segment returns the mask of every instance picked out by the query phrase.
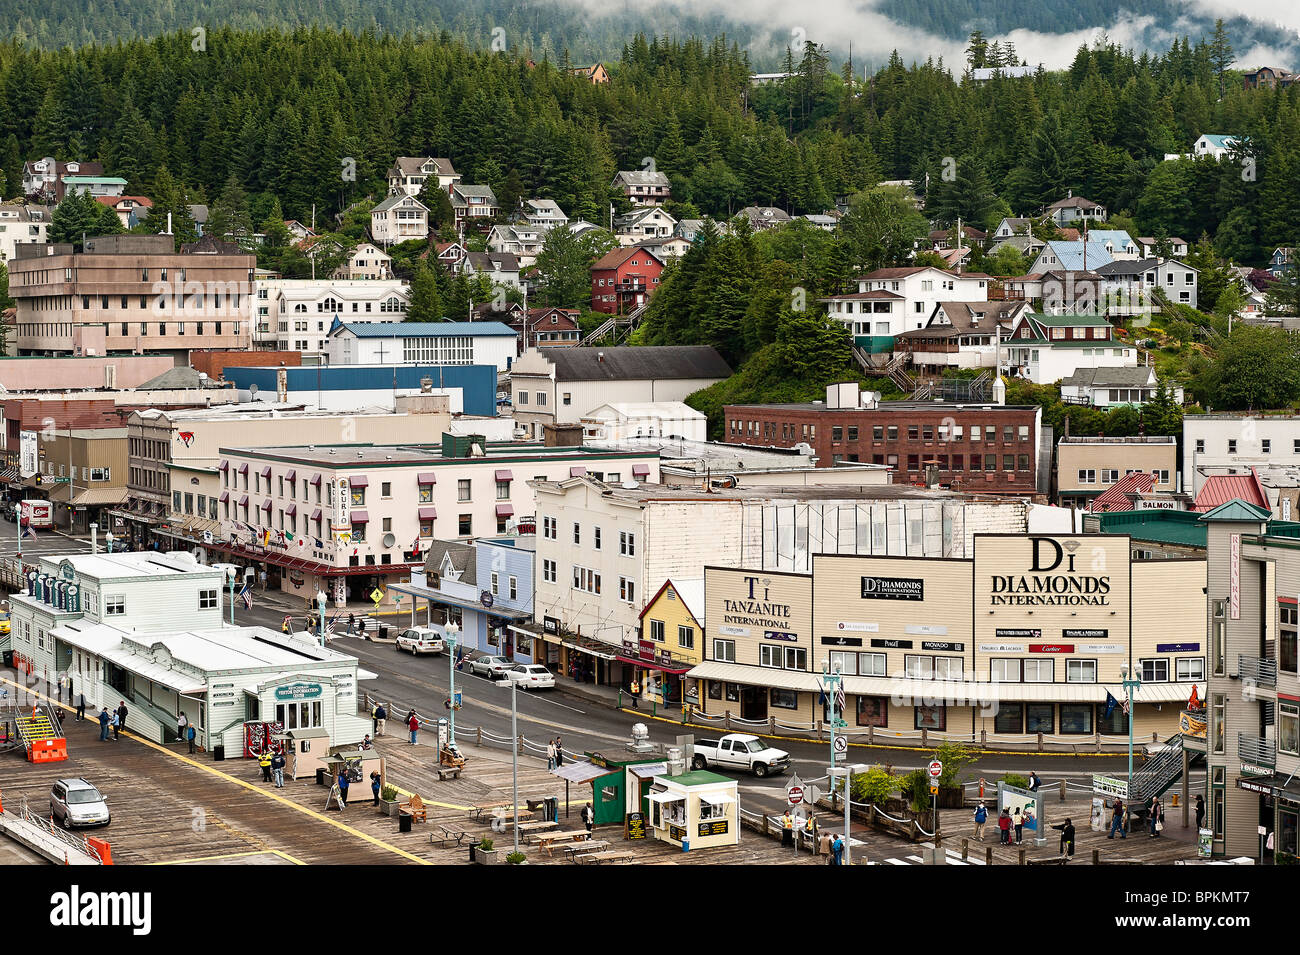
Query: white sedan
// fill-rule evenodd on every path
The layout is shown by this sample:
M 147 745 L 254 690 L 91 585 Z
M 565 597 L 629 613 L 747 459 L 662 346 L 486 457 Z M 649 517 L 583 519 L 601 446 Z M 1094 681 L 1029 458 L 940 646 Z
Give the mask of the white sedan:
M 404 631 L 396 638 L 396 649 L 410 652 L 414 655 L 427 654 L 442 654 L 445 648 L 442 633 L 436 630 L 425 628 L 412 628 Z
M 518 683 L 521 689 L 532 689 L 555 688 L 554 676 L 545 666 L 534 664 L 519 664 L 504 672 L 505 679 Z

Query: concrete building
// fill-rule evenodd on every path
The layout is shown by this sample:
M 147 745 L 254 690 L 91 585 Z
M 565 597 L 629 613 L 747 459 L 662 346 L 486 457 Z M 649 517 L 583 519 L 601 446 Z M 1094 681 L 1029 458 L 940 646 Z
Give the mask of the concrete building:
M 603 348 L 587 347 L 537 349 L 524 352 L 514 363 L 510 376 L 515 417 L 533 437 L 540 437 L 545 425 L 578 424 L 583 416 L 602 405 L 624 402 L 682 401 L 692 393 L 731 376 L 731 369 L 711 346 L 648 346 Z
M 251 338 L 253 256 L 242 253 L 235 246 L 206 239 L 174 251 L 171 235 L 113 235 L 86 239 L 84 252 L 76 253 L 71 245 L 31 244 L 18 247 L 10 267 L 10 294 L 15 300 L 18 355 L 93 356 L 163 352 L 183 361 L 192 348 L 248 348 Z
M 1185 489 L 1194 495 L 1199 492 L 1208 474 L 1217 473 L 1248 474 L 1253 466 L 1300 466 L 1300 416 L 1212 413 L 1184 416 L 1182 466 Z
M 259 279 L 256 283 L 256 322 L 253 340 L 256 345 L 271 350 L 300 352 L 322 357 L 327 350 L 327 339 L 335 322 L 363 323 L 396 323 L 405 320 L 411 290 L 406 282 L 389 278 L 385 280 L 299 279 Z
M 1056 496 L 1061 505 L 1077 504 L 1086 507 L 1099 495 L 1130 475 L 1139 472 L 1151 474 L 1155 479 L 1149 493 L 1171 494 L 1179 489 L 1179 481 L 1176 437 L 1170 436 L 1095 437 L 1068 436 L 1061 438 L 1057 446 L 1057 479 Z
M 180 713 L 197 729 L 196 742 L 210 753 L 222 746 L 219 757 L 244 755 L 249 725 L 266 741 L 268 725 L 281 731 L 323 730 L 328 744 L 357 744 L 371 729 L 370 720 L 357 714 L 358 681 L 375 677 L 358 667 L 356 658 L 322 646 L 308 634 L 286 635 L 260 627 L 235 627 L 223 623 L 223 600 L 232 597 L 223 571 L 198 565 L 191 555 L 148 552 L 39 558 L 39 568 L 29 573 L 26 591 L 11 597 L 14 654 L 21 667 L 53 684 L 63 677 L 73 693 L 84 693 L 90 712 L 127 702 L 127 728 L 156 744 L 172 741 Z
M 402 322 L 387 324 L 348 323 L 336 320 L 327 337 L 325 349 L 330 366 L 381 365 L 394 363 L 428 365 L 487 365 L 506 372 L 516 358 L 518 338 L 514 330 L 499 321 L 469 322 Z
M 490 417 L 496 415 L 497 372 L 495 367 L 487 365 L 467 365 L 397 364 L 387 363 L 383 365 L 358 365 L 295 367 L 227 367 L 227 381 L 233 384 L 239 401 L 245 403 L 255 401 L 300 404 L 313 409 L 346 412 L 361 408 L 396 410 L 403 400 L 425 392 L 448 397 L 450 413 Z
M 628 403 L 630 402 L 604 403 L 581 417 L 584 442 L 621 442 L 629 438 L 675 438 L 701 442 L 707 439 L 707 416 L 681 402 Z

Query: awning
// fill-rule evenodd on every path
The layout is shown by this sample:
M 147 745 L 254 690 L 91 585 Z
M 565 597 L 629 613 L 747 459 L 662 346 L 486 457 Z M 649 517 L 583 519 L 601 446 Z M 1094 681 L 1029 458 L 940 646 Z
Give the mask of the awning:
M 648 796 L 648 801 L 656 803 L 665 803 L 676 802 L 685 800 L 685 794 L 665 792 L 651 792 Z
M 583 466 L 570 467 L 570 478 L 574 477 L 585 476 L 587 472 L 586 468 Z
M 635 475 L 647 475 L 651 472 L 649 466 L 645 464 L 634 464 L 632 468 L 632 473 Z
M 71 506 L 76 507 L 114 505 L 121 505 L 127 496 L 127 489 L 123 487 L 91 487 L 78 490 L 70 502 Z M 64 502 L 71 489 L 69 484 L 56 485 L 50 493 L 50 500 Z
M 420 520 L 431 520 L 436 519 L 437 515 L 435 506 L 422 506 L 418 508 L 418 515 Z
M 285 510 L 285 514 L 289 517 L 296 517 L 297 513 L 297 507 L 296 503 L 291 503 Z
M 317 522 L 321 521 L 322 517 L 322 510 L 319 508 L 315 508 L 312 513 L 311 518 L 312 521 Z
M 684 663 L 675 666 L 632 657 L 625 655 L 619 655 L 618 659 L 622 662 L 648 669 L 656 670 L 673 675 L 685 675 L 692 669 L 692 664 Z
M 508 517 L 512 516 L 514 512 L 512 505 L 508 504 L 497 504 L 495 510 L 496 516 L 499 518 Z
M 613 771 L 605 767 L 601 767 L 587 762 L 573 762 L 552 770 L 550 774 L 573 783 L 583 783 L 608 774 Z
M 417 476 L 417 483 L 423 485 L 431 485 L 436 483 L 436 474 L 433 472 L 420 472 Z
M 221 503 L 225 503 L 229 501 L 230 496 L 229 491 L 225 491 L 223 490 L 219 496 L 219 500 Z
M 241 463 L 238 469 L 239 473 L 246 476 L 248 472 L 249 468 L 248 463 Z
M 321 474 L 317 473 L 312 476 L 310 480 L 310 484 L 320 486 L 322 478 Z
M 260 471 L 260 475 L 265 478 L 269 478 L 271 475 L 271 466 L 264 466 Z
M 565 640 L 562 645 L 571 649 L 591 655 L 608 662 L 612 662 L 618 659 L 615 654 L 605 652 L 587 645 L 581 645 L 569 640 Z
M 263 501 L 261 505 L 261 510 L 266 511 L 270 511 L 272 507 L 272 500 L 268 498 Z
M 714 792 L 703 792 L 699 794 L 701 800 L 715 806 L 724 806 L 735 802 L 736 800 L 730 794 Z
M 368 477 L 361 475 L 353 475 L 349 477 L 349 483 L 352 488 L 363 488 L 368 487 Z
M 368 514 L 366 510 L 355 509 L 350 512 L 350 522 L 353 524 L 368 523 Z
M 248 503 L 249 498 L 246 493 L 239 498 L 238 502 L 238 506 L 242 507 L 246 507 Z
M 229 466 L 229 461 L 225 460 L 221 460 L 218 466 L 218 470 L 223 472 L 228 470 Z
M 286 480 L 291 482 L 296 480 L 296 469 L 289 469 L 284 476 Z
M 495 480 L 498 482 L 508 482 L 513 480 L 512 470 L 506 469 L 497 469 L 495 472 Z
M 628 766 L 627 768 L 630 773 L 640 779 L 651 779 L 657 776 L 665 775 L 668 770 L 667 762 L 657 762 L 648 764 Z

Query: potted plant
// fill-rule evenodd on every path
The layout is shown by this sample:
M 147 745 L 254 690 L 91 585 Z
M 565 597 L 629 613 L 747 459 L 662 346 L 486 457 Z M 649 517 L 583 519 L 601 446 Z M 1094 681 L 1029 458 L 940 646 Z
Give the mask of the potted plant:
M 480 865 L 494 865 L 501 863 L 502 850 L 493 849 L 494 843 L 492 839 L 483 837 L 476 847 L 471 847 L 471 858 Z
M 385 785 L 382 789 L 380 794 L 381 808 L 381 814 L 392 817 L 397 815 L 399 811 L 398 806 L 398 793 L 395 787 L 391 785 Z
M 515 865 L 525 864 L 526 856 L 522 851 L 513 851 L 505 857 L 505 860 L 508 864 Z
M 932 759 L 938 759 L 942 764 L 942 771 L 938 779 L 938 792 L 937 802 L 938 808 L 961 808 L 964 804 L 964 793 L 961 783 L 960 776 L 964 768 L 978 759 L 972 746 L 960 742 L 946 741 L 939 745 L 932 755 Z

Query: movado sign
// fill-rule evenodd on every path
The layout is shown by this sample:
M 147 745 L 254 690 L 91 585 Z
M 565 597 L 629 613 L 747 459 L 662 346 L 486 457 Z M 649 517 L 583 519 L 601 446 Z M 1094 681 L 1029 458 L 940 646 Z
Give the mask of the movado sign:
M 866 599 L 888 599 L 920 601 L 924 599 L 924 580 L 917 578 L 907 578 L 864 576 L 861 579 L 861 598 Z
M 992 574 L 990 601 L 993 606 L 1108 606 L 1111 587 L 1110 575 L 1105 570 L 1104 551 L 1100 560 L 1085 561 L 1076 552 L 1080 545 L 1076 539 L 1061 541 L 1046 537 L 1033 537 L 1031 541 L 1031 561 L 1026 573 Z

